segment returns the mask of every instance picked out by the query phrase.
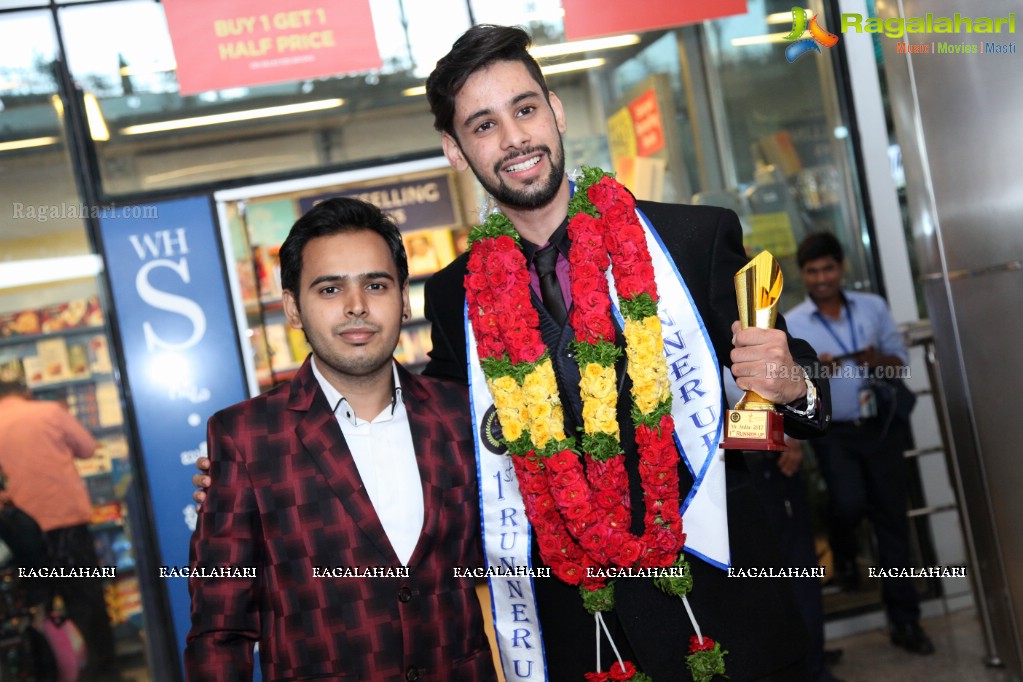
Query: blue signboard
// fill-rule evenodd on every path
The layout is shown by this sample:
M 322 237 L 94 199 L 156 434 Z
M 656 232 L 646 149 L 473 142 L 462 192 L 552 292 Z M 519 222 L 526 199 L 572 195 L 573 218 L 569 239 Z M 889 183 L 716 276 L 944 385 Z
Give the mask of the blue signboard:
M 195 460 L 206 453 L 206 422 L 215 411 L 248 398 L 245 377 L 215 223 L 206 196 L 157 203 L 154 211 L 144 211 L 146 217 L 130 217 L 132 210 L 119 211 L 118 217 L 101 217 L 100 226 L 127 372 L 141 450 L 140 459 L 145 470 L 156 528 L 159 565 L 180 567 L 188 564 L 188 545 L 197 518 L 191 496 Z M 179 652 L 183 650 L 189 625 L 190 602 L 185 577 L 159 580 L 167 590 Z

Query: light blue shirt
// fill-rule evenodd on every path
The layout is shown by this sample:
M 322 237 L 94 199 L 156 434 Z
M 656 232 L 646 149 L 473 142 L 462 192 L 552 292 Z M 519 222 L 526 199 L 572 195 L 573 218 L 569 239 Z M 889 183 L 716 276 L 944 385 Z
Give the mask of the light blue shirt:
M 815 303 L 809 297 L 786 313 L 784 317 L 791 335 L 809 342 L 818 355 L 829 354 L 835 357 L 863 350 L 872 345 L 881 354 L 898 356 L 905 364 L 909 361 L 906 348 L 885 300 L 878 295 L 842 290 L 846 303 L 838 320 L 827 318 L 820 313 Z M 844 360 L 830 379 L 833 421 L 853 421 L 860 417 L 859 392 L 867 383 L 867 371 L 850 360 Z

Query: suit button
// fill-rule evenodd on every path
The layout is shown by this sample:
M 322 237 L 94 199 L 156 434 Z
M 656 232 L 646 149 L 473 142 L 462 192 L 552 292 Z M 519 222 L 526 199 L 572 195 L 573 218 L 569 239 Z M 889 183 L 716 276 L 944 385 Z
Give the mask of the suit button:
M 419 670 L 414 667 L 410 667 L 407 671 L 405 675 L 406 680 L 410 682 L 415 682 L 421 679 L 421 675 Z
M 398 594 L 398 598 L 401 602 L 406 603 L 410 601 L 412 597 L 412 591 L 407 587 L 400 587 Z M 412 670 L 415 670 L 410 668 L 410 675 Z

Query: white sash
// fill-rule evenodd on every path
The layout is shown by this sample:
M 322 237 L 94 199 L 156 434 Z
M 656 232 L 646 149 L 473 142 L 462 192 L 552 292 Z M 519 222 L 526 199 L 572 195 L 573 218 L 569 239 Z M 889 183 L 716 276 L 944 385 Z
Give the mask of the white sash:
M 511 459 L 504 447 L 489 439 L 491 422 L 498 419 L 479 359 L 475 339 L 466 309 L 466 331 L 471 411 L 473 420 L 484 556 L 488 573 L 494 626 L 506 682 L 533 681 L 547 681 L 542 638 L 531 576 L 493 576 L 492 571 L 513 571 L 531 568 L 531 531 Z
M 687 538 L 684 551 L 725 570 L 730 564 L 723 454 L 718 448 L 722 432 L 722 393 L 720 369 L 709 336 L 683 279 L 659 237 L 644 215 L 637 210 L 646 236 L 659 293 L 658 313 L 661 320 L 671 391 L 676 444 L 695 482 L 681 506 Z M 505 569 L 531 567 L 531 532 L 509 455 L 497 453 L 490 436 L 490 419 L 497 419 L 481 365 L 466 308 L 465 322 L 470 393 L 480 495 L 483 547 L 488 568 Z M 532 582 L 530 577 L 489 577 L 494 622 L 503 668 L 507 682 L 547 680 L 543 645 Z M 608 272 L 612 301 L 617 301 L 612 274 Z M 615 306 L 614 313 L 622 324 L 621 314 Z

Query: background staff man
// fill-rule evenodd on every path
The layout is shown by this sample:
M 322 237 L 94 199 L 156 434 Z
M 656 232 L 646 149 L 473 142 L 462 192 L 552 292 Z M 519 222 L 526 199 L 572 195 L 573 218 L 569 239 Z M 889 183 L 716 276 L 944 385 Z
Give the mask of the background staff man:
M 392 359 L 403 320 L 409 317 L 407 260 L 398 229 L 376 207 L 348 197 L 323 201 L 298 220 L 280 250 L 285 313 L 291 326 L 304 331 L 313 351 L 291 382 L 213 415 L 209 423 L 210 487 L 191 546 L 192 567 L 256 567 L 256 578 L 190 578 L 192 624 L 184 659 L 191 680 L 238 680 L 252 677 L 253 644 L 259 641 L 264 679 L 319 677 L 346 680 L 414 680 L 488 682 L 496 678 L 472 578 L 454 578 L 453 568 L 480 565 L 475 474 L 465 388 L 411 374 Z M 315 577 L 315 568 L 409 568 L 409 577 Z
M 544 248 L 557 250 L 556 269 L 565 310 L 572 307 L 568 283 L 566 218 L 570 189 L 564 170 L 562 135 L 566 129 L 565 112 L 556 94 L 549 92 L 538 65 L 528 52 L 529 36 L 517 27 L 477 26 L 463 34 L 427 80 L 427 94 L 447 159 L 456 170 L 471 169 L 520 234 L 533 285 L 533 301 L 541 317 L 541 331 L 553 358 L 566 416 L 566 433 L 574 433 L 581 422 L 578 390 L 579 370 L 567 347 L 574 335 L 543 306 L 534 256 Z M 788 408 L 785 431 L 799 438 L 821 434 L 829 413 L 826 382 L 805 383 L 802 372 L 816 377 L 816 355 L 806 343 L 789 338 L 781 320 L 777 330 L 740 329 L 732 276 L 746 263 L 737 215 L 724 209 L 639 202 L 639 207 L 658 230 L 684 279 L 709 333 L 719 363 L 730 366 L 738 384 Z M 727 645 L 727 672 L 733 680 L 766 679 L 803 680 L 804 634 L 784 581 L 727 579 L 723 571 L 693 559 L 694 589 L 689 598 L 705 632 Z M 618 582 L 612 628 L 626 637 L 615 636 L 624 656 L 638 661 L 640 669 L 659 681 L 685 677 L 685 644 L 692 632 L 680 601 L 657 591 L 649 580 L 632 579 Z M 579 680 L 593 666 L 592 618 L 582 609 L 577 590 L 553 579 L 535 581 L 550 680 Z M 463 314 L 468 256 L 463 255 L 428 281 L 426 288 L 426 314 L 433 324 L 433 349 L 426 374 L 467 382 L 466 340 Z M 729 531 L 734 565 L 770 566 L 777 554 L 763 521 L 740 452 L 726 453 Z M 633 529 L 641 528 L 643 514 L 627 389 L 622 388 L 618 408 L 627 468 L 631 469 Z M 799 416 L 808 407 L 808 385 L 817 394 L 812 414 Z M 679 466 L 684 496 L 692 480 L 687 468 Z
M 877 538 L 879 564 L 884 568 L 909 568 L 910 562 L 907 508 L 908 468 L 903 454 L 909 439 L 908 425 L 891 414 L 879 414 L 877 402 L 864 369 L 875 372 L 878 368 L 905 368 L 908 354 L 886 302 L 879 295 L 843 290 L 844 252 L 834 235 L 824 232 L 808 235 L 798 247 L 797 260 L 808 297 L 787 314 L 790 330 L 810 340 L 828 371 L 833 389 L 834 420 L 829 434 L 811 444 L 828 488 L 831 544 L 838 578 L 848 584 L 857 583 L 855 528 L 864 515 L 870 519 Z M 882 595 L 889 621 L 891 642 L 914 653 L 931 654 L 935 648 L 919 624 L 919 598 L 909 578 L 882 578 Z

